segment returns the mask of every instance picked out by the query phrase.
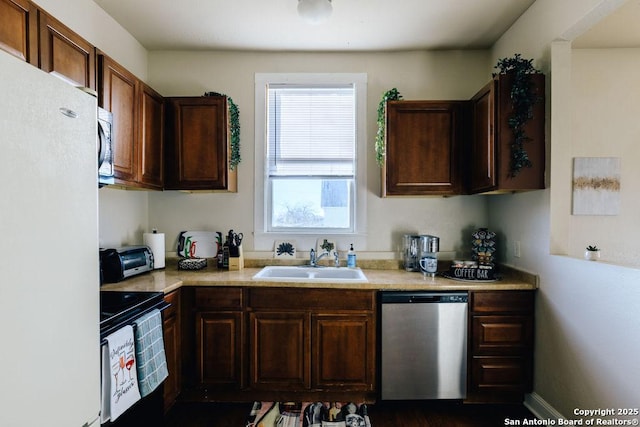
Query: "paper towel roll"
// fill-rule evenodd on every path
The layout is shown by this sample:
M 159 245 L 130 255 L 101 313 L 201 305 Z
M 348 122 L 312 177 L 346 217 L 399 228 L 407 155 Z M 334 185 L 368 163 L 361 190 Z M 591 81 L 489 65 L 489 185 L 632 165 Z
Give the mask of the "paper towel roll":
M 143 233 L 143 240 L 144 244 L 150 248 L 154 258 L 154 269 L 160 269 L 165 267 L 165 237 L 164 233 Z

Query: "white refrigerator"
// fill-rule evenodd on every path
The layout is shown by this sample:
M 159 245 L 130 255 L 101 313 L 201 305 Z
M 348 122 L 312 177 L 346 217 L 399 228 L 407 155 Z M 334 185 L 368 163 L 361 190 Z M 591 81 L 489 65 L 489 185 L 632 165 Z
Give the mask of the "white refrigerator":
M 96 98 L 0 50 L 0 426 L 42 426 L 65 427 L 99 426 L 100 394 L 99 292 L 98 207 L 96 123 L 97 109 Z

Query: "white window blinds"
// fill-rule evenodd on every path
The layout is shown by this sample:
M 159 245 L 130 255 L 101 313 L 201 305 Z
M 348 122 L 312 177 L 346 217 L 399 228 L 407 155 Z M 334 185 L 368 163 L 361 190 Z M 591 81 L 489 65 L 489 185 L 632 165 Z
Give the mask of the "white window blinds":
M 272 85 L 268 86 L 268 113 L 267 134 L 268 176 L 273 177 L 302 177 L 306 176 L 327 177 L 353 177 L 355 172 L 355 143 L 356 139 L 355 118 L 355 90 L 353 85 L 322 86 Z

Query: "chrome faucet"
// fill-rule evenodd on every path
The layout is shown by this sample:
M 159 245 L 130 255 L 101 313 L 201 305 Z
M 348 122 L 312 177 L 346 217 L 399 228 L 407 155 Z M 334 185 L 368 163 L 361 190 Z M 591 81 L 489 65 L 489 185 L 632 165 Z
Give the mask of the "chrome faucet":
M 324 257 L 329 255 L 331 254 L 327 251 L 322 252 L 319 256 L 316 257 L 316 253 L 314 249 L 310 249 L 310 258 L 309 265 L 313 267 L 317 267 L 317 262 Z

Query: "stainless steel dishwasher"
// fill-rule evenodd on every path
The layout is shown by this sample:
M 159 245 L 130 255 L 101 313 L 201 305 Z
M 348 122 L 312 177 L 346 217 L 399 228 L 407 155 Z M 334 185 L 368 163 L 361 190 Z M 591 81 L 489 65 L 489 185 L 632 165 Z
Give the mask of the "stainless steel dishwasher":
M 468 296 L 467 292 L 408 292 L 382 291 L 380 297 L 380 356 L 380 399 L 385 400 L 437 399 L 461 399 L 466 397 L 467 347 L 467 324 Z

